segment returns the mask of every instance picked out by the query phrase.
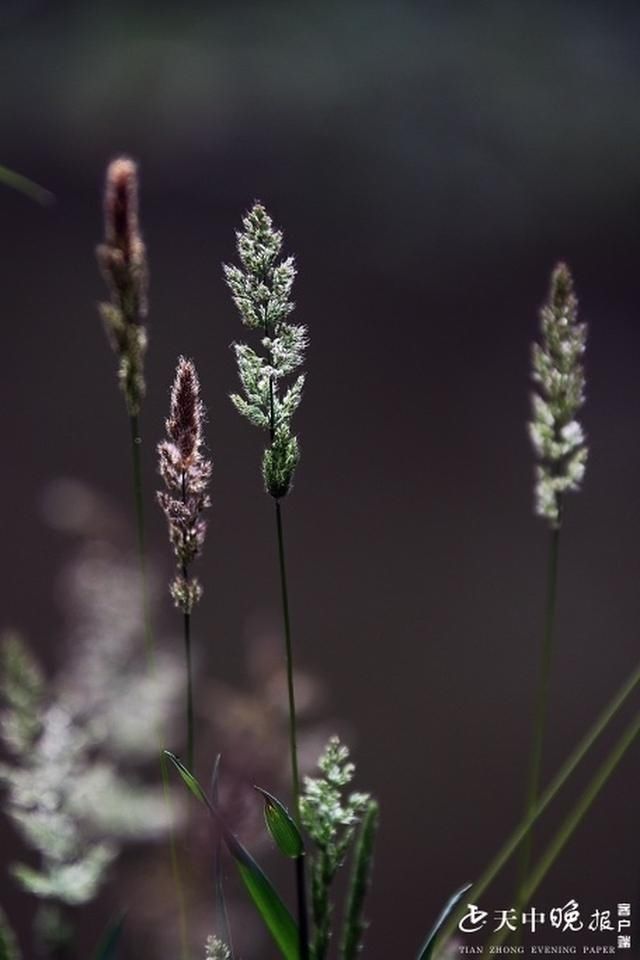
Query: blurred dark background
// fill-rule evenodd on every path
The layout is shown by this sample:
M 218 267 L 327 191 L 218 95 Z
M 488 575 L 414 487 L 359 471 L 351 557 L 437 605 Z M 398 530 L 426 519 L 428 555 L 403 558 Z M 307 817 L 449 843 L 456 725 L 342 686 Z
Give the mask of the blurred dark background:
M 371 960 L 411 955 L 447 894 L 478 874 L 520 816 L 544 597 L 547 530 L 532 514 L 532 459 L 524 426 L 529 412 L 529 350 L 550 270 L 559 257 L 570 262 L 589 330 L 586 426 L 591 450 L 584 491 L 568 500 L 561 544 L 560 599 L 546 776 L 552 773 L 636 662 L 640 603 L 637 554 L 640 537 L 640 366 L 638 205 L 640 197 L 640 7 L 634 2 L 444 2 L 158 2 L 154 3 L 1 1 L 0 10 L 1 162 L 40 182 L 55 194 L 56 204 L 45 209 L 4 188 L 1 193 L 3 528 L 2 622 L 21 627 L 54 667 L 61 628 L 53 584 L 68 544 L 44 526 L 38 506 L 50 478 L 77 476 L 131 510 L 126 416 L 95 304 L 105 294 L 93 254 L 101 235 L 101 190 L 105 164 L 123 150 L 141 163 L 141 218 L 152 270 L 148 396 L 143 415 L 150 551 L 170 569 L 163 517 L 152 503 L 155 442 L 160 438 L 176 356 L 184 352 L 198 363 L 210 419 L 208 435 L 215 466 L 210 530 L 200 573 L 207 591 L 197 622 L 207 671 L 242 682 L 244 636 L 254 622 L 279 625 L 273 520 L 258 474 L 261 439 L 226 400 L 237 381 L 230 344 L 244 334 L 221 277 L 221 262 L 234 260 L 234 230 L 254 197 L 265 201 L 298 261 L 297 317 L 311 329 L 307 391 L 296 421 L 303 453 L 294 491 L 285 505 L 297 661 L 325 681 L 338 725 L 353 741 L 361 785 L 379 795 L 383 815 L 367 953 Z M 537 904 L 580 900 L 590 909 L 636 899 L 638 888 L 638 749 L 632 751 L 545 882 Z M 538 835 L 545 836 L 587 775 L 581 773 L 551 811 Z M 505 880 L 485 900 L 492 909 L 511 905 L 511 884 Z

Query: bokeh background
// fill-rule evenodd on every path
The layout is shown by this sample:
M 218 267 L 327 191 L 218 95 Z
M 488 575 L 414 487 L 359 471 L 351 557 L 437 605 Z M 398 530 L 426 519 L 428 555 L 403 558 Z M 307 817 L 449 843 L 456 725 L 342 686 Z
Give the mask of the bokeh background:
M 640 243 L 640 7 L 634 2 L 515 0 L 404 2 L 162 2 L 3 0 L 0 6 L 1 161 L 48 187 L 56 203 L 43 208 L 4 188 L 1 192 L 3 528 L 2 622 L 22 628 L 52 669 L 59 664 L 63 628 L 54 577 L 70 545 L 42 521 L 42 495 L 54 477 L 77 477 L 131 515 L 126 417 L 95 306 L 104 293 L 93 254 L 101 235 L 101 185 L 106 162 L 124 150 L 140 162 L 142 221 L 151 267 L 148 397 L 143 414 L 150 551 L 167 577 L 170 565 L 163 518 L 153 505 L 154 444 L 160 437 L 175 360 L 180 352 L 196 358 L 209 414 L 208 439 L 215 462 L 210 531 L 200 572 L 207 593 L 197 616 L 202 691 L 212 674 L 242 685 L 248 636 L 280 629 L 272 520 L 258 474 L 261 439 L 226 400 L 237 383 L 230 343 L 244 335 L 222 279 L 220 264 L 234 259 L 234 229 L 254 197 L 265 201 L 298 261 L 297 318 L 309 325 L 308 386 L 297 420 L 303 454 L 294 491 L 285 503 L 296 657 L 328 690 L 327 718 L 353 742 L 361 786 L 378 794 L 383 812 L 367 951 L 372 960 L 411 955 L 450 890 L 477 875 L 520 816 L 544 597 L 547 530 L 532 514 L 532 460 L 527 438 L 529 348 L 553 263 L 563 257 L 573 268 L 584 318 L 589 324 L 587 429 L 591 451 L 584 491 L 568 501 L 562 539 L 557 647 L 545 771 L 550 775 L 636 662 L 639 617 L 640 467 Z M 629 754 L 535 899 L 548 906 L 575 898 L 590 909 L 638 898 L 638 753 Z M 538 833 L 543 840 L 585 778 L 584 771 L 555 805 Z M 486 899 L 491 909 L 511 905 L 508 876 Z M 21 903 L 4 873 L 2 902 Z M 8 859 L 18 842 L 3 822 Z M 168 595 L 161 616 L 172 619 Z

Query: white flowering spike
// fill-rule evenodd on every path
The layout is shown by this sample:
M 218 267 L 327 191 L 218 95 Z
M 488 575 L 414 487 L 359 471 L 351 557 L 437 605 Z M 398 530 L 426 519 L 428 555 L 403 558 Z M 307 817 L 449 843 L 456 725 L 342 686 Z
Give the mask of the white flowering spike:
M 205 947 L 205 960 L 230 960 L 231 954 L 229 947 L 221 940 L 216 936 L 208 936 Z
M 246 344 L 234 344 L 243 395 L 234 394 L 231 398 L 237 410 L 255 425 L 269 431 L 270 442 L 264 453 L 262 467 L 266 490 L 277 500 L 289 493 L 299 457 L 298 441 L 291 429 L 292 416 L 300 403 L 305 376 L 301 373 L 287 386 L 282 382 L 302 364 L 307 343 L 307 331 L 304 326 L 291 323 L 288 318 L 295 307 L 290 297 L 296 271 L 293 258 L 279 259 L 282 243 L 282 233 L 274 228 L 271 219 L 262 204 L 256 203 L 243 220 L 243 229 L 237 233 L 237 247 L 243 269 L 233 266 L 224 266 L 225 278 L 245 326 L 262 331 L 261 344 L 266 354 L 259 354 Z
M 578 302 L 574 293 L 572 276 L 566 264 L 560 262 L 552 272 L 549 298 L 540 311 L 541 343 L 534 343 L 532 351 L 532 377 L 538 388 L 532 397 L 532 419 L 529 425 L 529 432 L 536 456 L 535 513 L 547 519 L 552 528 L 559 528 L 561 521 L 561 503 L 564 492 L 579 490 L 583 479 L 588 452 L 584 433 L 575 416 L 585 402 L 585 377 L 582 359 L 586 347 L 587 326 L 577 321 Z
M 330 888 L 354 838 L 356 828 L 371 803 L 370 795 L 364 793 L 346 792 L 355 774 L 355 766 L 349 759 L 349 749 L 334 735 L 329 740 L 318 762 L 320 777 L 306 777 L 300 803 L 301 820 L 314 844 L 310 859 L 312 917 L 314 926 L 311 947 L 311 956 L 316 960 L 325 960 L 331 937 L 332 905 L 330 901 Z
M 305 777 L 304 790 L 300 802 L 302 821 L 315 843 L 324 850 L 329 850 L 339 865 L 356 827 L 370 800 L 369 794 L 363 793 L 344 794 L 355 773 L 355 766 L 349 759 L 349 748 L 332 735 L 317 763 L 322 776 L 317 778 Z

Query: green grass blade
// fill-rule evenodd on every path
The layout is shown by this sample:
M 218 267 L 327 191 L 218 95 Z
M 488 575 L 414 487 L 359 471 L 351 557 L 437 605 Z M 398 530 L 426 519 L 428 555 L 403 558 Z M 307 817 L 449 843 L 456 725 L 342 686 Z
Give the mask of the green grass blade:
M 584 792 L 564 820 L 532 872 L 526 879 L 522 897 L 523 908 L 527 905 L 561 852 L 581 823 L 586 814 L 628 750 L 640 735 L 640 714 L 638 712 L 600 766 Z M 492 946 L 501 944 L 505 938 L 505 929 L 498 935 L 494 936 L 490 942 Z
M 304 853 L 304 846 L 301 834 L 295 822 L 282 803 L 276 797 L 256 785 L 254 789 L 262 796 L 264 803 L 264 816 L 267 829 L 278 848 L 285 856 L 295 859 Z
M 171 762 L 177 770 L 185 784 L 195 797 L 211 809 L 211 804 L 204 790 L 197 779 L 188 769 L 177 756 L 165 749 L 164 754 Z
M 13 189 L 22 193 L 31 199 L 43 205 L 48 205 L 54 202 L 54 195 L 43 187 L 20 174 L 13 171 L 6 167 L 0 165 L 0 182 Z
M 256 907 L 285 960 L 299 960 L 299 935 L 297 925 L 275 889 L 260 867 L 234 835 L 225 830 L 225 841 L 230 852 L 235 861 L 241 877 Z
M 96 951 L 94 960 L 115 960 L 118 952 L 118 947 L 123 931 L 126 913 L 122 913 L 109 927 Z
M 417 960 L 428 960 L 431 956 L 439 933 L 449 916 L 466 892 L 471 888 L 472 884 L 468 883 L 455 892 L 448 900 L 427 937 L 418 955 Z
M 246 849 L 229 829 L 214 804 L 210 801 L 200 783 L 182 762 L 170 751 L 165 750 L 164 754 L 172 762 L 187 787 L 193 795 L 207 806 L 211 814 L 219 824 L 227 847 L 236 864 L 242 879 L 256 907 L 285 960 L 299 960 L 299 937 L 297 925 L 275 889 L 262 870 Z
M 477 901 L 491 884 L 516 850 L 530 828 L 535 823 L 570 777 L 598 739 L 640 684 L 640 662 L 610 701 L 566 760 L 556 775 L 540 797 L 534 811 L 519 823 L 486 868 L 482 875 L 474 884 L 474 897 Z M 453 933 L 461 915 L 458 910 L 447 923 L 441 934 L 444 943 Z

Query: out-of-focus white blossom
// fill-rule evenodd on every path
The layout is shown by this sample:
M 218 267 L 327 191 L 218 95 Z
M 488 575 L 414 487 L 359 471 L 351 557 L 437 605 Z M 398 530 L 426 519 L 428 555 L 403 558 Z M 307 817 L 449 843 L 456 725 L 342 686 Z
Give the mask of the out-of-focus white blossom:
M 0 766 L 0 781 L 6 788 L 4 807 L 27 843 L 41 858 L 37 867 L 16 864 L 12 871 L 21 884 L 36 897 L 78 905 L 95 898 L 110 866 L 125 840 L 153 840 L 165 836 L 172 819 L 160 787 L 143 784 L 132 764 L 150 760 L 157 751 L 160 720 L 173 710 L 180 683 L 179 666 L 167 654 L 157 658 L 154 673 L 148 672 L 146 658 L 138 652 L 139 618 L 135 569 L 115 557 L 104 543 L 84 548 L 65 574 L 65 599 L 72 610 L 69 657 L 60 673 L 48 683 L 27 647 L 16 636 L 6 637 L 0 669 L 0 691 L 3 707 L 0 717 L 0 734 L 11 759 Z
M 216 936 L 208 936 L 205 948 L 205 960 L 230 960 L 231 954 L 229 947 Z
M 369 794 L 356 792 L 344 794 L 355 773 L 355 766 L 349 759 L 349 748 L 340 742 L 338 736 L 331 736 L 318 762 L 321 775 L 316 778 L 307 776 L 304 780 L 304 790 L 300 802 L 302 821 L 315 843 L 331 853 L 332 858 L 339 863 L 353 835 L 353 829 L 359 821 L 370 799 Z

